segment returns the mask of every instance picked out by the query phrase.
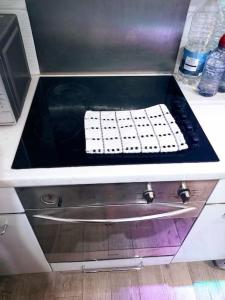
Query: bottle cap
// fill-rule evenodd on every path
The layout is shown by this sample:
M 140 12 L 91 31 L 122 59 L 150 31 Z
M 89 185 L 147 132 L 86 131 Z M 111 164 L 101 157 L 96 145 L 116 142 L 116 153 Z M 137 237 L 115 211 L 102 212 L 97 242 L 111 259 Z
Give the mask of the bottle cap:
M 220 39 L 219 44 L 220 49 L 221 48 L 225 48 L 225 33 Z

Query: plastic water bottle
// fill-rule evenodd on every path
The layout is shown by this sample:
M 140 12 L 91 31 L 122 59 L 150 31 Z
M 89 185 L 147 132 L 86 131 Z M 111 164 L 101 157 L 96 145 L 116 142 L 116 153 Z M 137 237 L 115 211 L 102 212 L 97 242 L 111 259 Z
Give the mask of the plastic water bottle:
M 219 92 L 224 93 L 225 93 L 225 71 L 224 73 L 221 80 L 220 81 L 218 89 Z
M 193 16 L 187 43 L 184 49 L 183 55 L 179 69 L 179 74 L 178 78 L 184 83 L 191 84 L 195 83 L 201 74 L 202 73 L 205 61 L 209 53 L 209 44 L 212 38 L 213 33 L 214 33 L 218 15 L 219 13 L 219 9 L 217 1 L 213 0 L 208 0 Z
M 217 32 L 220 32 L 222 35 L 221 31 L 223 32 L 225 29 L 225 0 L 220 0 L 219 3 L 221 8 L 222 16 L 222 22 L 219 23 L 218 26 Z M 225 93 L 225 71 L 220 82 L 219 86 L 218 91 L 222 93 Z M 217 34 L 216 35 L 217 37 Z
M 219 84 L 225 71 L 225 33 L 221 38 L 219 42 L 218 46 L 215 50 L 210 53 L 207 59 L 205 64 L 200 82 L 198 86 L 198 90 L 201 95 L 208 97 L 215 95 L 217 93 L 219 86 Z

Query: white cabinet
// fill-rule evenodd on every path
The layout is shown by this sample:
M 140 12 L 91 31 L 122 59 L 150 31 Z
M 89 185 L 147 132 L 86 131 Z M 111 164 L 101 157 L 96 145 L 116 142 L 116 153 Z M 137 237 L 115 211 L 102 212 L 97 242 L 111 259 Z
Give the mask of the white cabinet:
M 223 179 L 224 180 L 219 180 L 219 181 L 216 186 L 213 192 L 210 196 L 207 202 L 207 204 L 224 203 L 225 203 L 225 180 Z
M 173 262 L 195 261 L 200 260 L 206 260 L 225 259 L 225 204 L 214 204 L 212 205 L 207 205 L 203 210 L 183 244 L 177 254 L 173 260 Z
M 25 214 L 2 214 L 0 217 L 0 274 L 16 274 L 20 273 L 41 272 L 45 272 L 52 271 L 48 264 L 40 247 Z
M 20 201 L 14 188 L 0 188 L 0 214 L 9 213 L 17 213 L 24 212 L 24 210 Z

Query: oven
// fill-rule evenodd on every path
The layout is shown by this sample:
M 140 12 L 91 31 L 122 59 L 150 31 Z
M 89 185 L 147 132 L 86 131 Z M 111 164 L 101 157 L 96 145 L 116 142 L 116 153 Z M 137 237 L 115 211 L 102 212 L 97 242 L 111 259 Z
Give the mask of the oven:
M 160 182 L 100 184 L 36 187 L 28 187 L 16 189 L 24 207 L 25 211 L 48 262 L 54 265 L 61 263 L 123 259 L 159 257 L 172 257 L 176 254 L 215 186 L 217 181 Z

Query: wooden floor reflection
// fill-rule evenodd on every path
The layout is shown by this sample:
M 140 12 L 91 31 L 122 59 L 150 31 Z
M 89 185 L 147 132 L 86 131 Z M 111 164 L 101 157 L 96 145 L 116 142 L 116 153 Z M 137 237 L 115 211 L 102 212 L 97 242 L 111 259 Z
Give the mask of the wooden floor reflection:
M 114 272 L 108 272 L 85 274 L 74 272 L 57 272 L 41 274 L 32 274 L 0 277 L 0 300 L 99 300 L 152 300 L 225 300 L 225 271 L 215 268 L 211 263 L 201 262 L 185 263 L 158 266 L 154 266 L 146 267 L 140 271 Z

